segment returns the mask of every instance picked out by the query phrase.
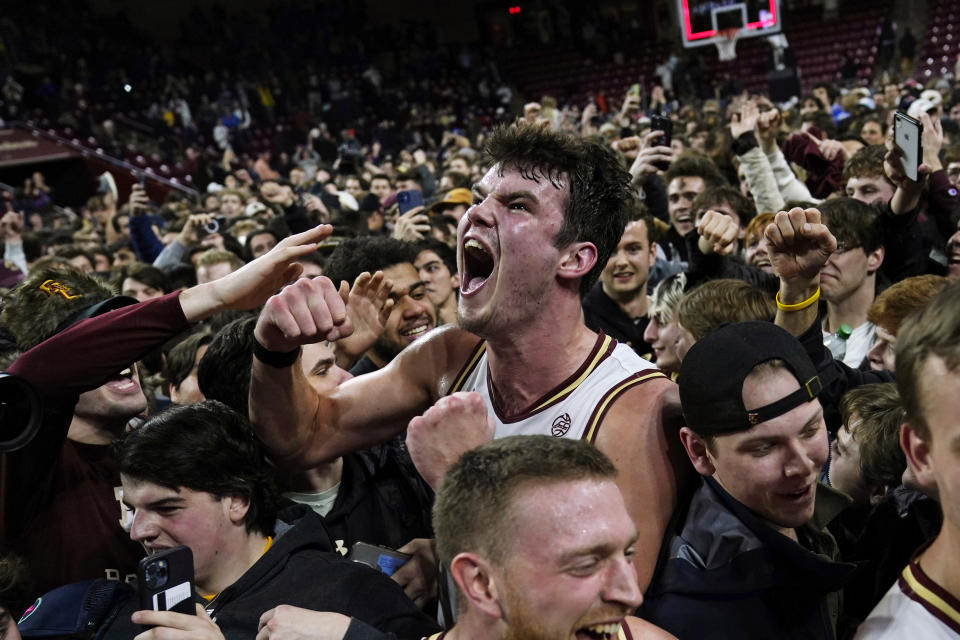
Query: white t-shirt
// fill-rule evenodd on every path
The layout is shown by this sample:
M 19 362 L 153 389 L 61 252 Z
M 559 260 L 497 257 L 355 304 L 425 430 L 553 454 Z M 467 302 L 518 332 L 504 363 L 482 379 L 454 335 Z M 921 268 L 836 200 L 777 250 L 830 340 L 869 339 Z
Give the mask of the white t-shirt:
M 331 510 L 336 500 L 341 483 L 339 482 L 325 490 L 317 492 L 288 492 L 282 493 L 283 497 L 287 498 L 297 503 L 304 504 L 308 506 L 321 517 L 325 517 Z
M 960 601 L 941 587 L 922 571 L 915 558 L 903 571 L 897 582 L 893 585 L 858 629 L 854 640 L 899 640 L 912 638 L 927 640 L 956 640 L 960 635 Z
M 853 368 L 859 367 L 873 343 L 875 336 L 875 325 L 870 322 L 866 322 L 852 330 L 851 335 L 846 342 L 846 348 L 845 355 L 843 359 L 843 363 Z M 826 331 L 822 332 L 824 340 L 832 334 Z

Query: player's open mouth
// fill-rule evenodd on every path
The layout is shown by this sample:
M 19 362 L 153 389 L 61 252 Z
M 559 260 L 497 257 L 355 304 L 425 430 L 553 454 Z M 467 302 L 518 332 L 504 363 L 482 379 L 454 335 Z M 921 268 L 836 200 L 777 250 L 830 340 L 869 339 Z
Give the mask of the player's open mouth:
M 495 263 L 492 253 L 478 241 L 472 238 L 465 241 L 463 247 L 463 260 L 464 272 L 461 282 L 461 295 L 470 295 L 481 289 L 494 270 Z
M 583 627 L 577 630 L 576 635 L 578 639 L 607 640 L 615 637 L 621 626 L 619 622 L 609 623 L 592 625 Z

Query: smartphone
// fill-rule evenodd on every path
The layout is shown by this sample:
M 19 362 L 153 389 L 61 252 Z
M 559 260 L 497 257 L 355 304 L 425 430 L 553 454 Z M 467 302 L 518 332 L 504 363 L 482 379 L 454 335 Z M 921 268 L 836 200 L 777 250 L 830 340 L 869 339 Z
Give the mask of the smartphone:
M 413 556 L 386 547 L 378 546 L 362 542 L 357 542 L 352 545 L 348 559 L 358 562 L 379 570 L 388 576 L 392 575 Z
M 397 195 L 398 211 L 401 215 L 418 206 L 423 206 L 424 203 L 421 191 L 413 190 L 398 191 Z
M 670 147 L 672 143 L 672 120 L 668 117 L 657 115 L 651 116 L 651 129 L 664 132 L 656 141 L 657 146 L 661 146 Z M 659 170 L 666 171 L 669 167 L 669 163 L 665 161 L 658 161 L 653 163 Z
M 195 615 L 195 606 L 193 601 L 194 583 L 193 558 L 191 550 L 185 546 L 179 546 L 156 553 L 141 560 L 138 566 L 138 586 L 140 610 L 169 611 Z
M 206 223 L 201 227 L 197 229 L 198 234 L 202 237 L 216 233 L 226 226 L 226 218 L 222 216 L 217 216 Z
M 627 95 L 639 97 L 641 94 L 641 88 L 639 83 L 634 83 L 630 88 Z
M 907 177 L 915 182 L 918 178 L 918 170 L 922 157 L 921 138 L 923 127 L 920 121 L 908 115 L 897 111 L 894 117 L 894 143 L 903 153 L 902 162 L 904 171 Z
M 670 147 L 672 143 L 672 120 L 668 117 L 657 115 L 651 116 L 651 130 L 663 131 L 663 134 L 657 141 L 658 146 L 663 146 Z

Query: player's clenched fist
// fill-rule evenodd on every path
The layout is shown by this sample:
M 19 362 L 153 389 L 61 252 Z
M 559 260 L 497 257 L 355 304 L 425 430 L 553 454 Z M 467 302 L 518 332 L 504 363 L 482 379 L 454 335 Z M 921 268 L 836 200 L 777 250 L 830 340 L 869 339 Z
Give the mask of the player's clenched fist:
M 284 288 L 277 294 L 268 299 L 261 312 L 255 330 L 255 337 L 260 344 L 272 351 L 291 351 L 301 345 L 327 340 L 333 341 L 351 334 L 353 329 L 346 312 L 346 304 L 337 289 L 327 277 L 319 276 L 311 279 L 302 278 Z
M 408 427 L 406 442 L 412 459 L 417 469 L 430 486 L 437 489 L 444 474 L 459 458 L 463 453 L 493 439 L 495 427 L 488 414 L 486 404 L 481 395 L 474 392 L 458 392 L 442 398 L 422 415 L 411 420 Z

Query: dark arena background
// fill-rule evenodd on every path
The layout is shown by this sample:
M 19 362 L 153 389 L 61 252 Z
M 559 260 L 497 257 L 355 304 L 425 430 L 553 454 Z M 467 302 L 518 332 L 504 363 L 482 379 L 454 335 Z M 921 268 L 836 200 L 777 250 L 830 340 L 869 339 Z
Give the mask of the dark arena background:
M 452 118 L 469 129 L 510 118 L 523 103 L 549 96 L 560 106 L 612 108 L 635 83 L 645 94 L 669 76 L 669 93 L 683 100 L 723 97 L 743 90 L 767 92 L 782 103 L 824 81 L 866 87 L 877 83 L 885 71 L 923 83 L 937 77 L 952 77 L 958 44 L 958 7 L 948 0 L 919 2 L 811 0 L 685 0 L 650 2 L 419 2 L 132 2 L 87 0 L 61 7 L 45 3 L 12 3 L 0 24 L 3 131 L 0 135 L 0 182 L 15 190 L 39 167 L 59 193 L 58 205 L 77 208 L 91 195 L 95 177 L 111 166 L 123 196 L 136 177 L 144 175 L 151 195 L 198 192 L 196 163 L 221 158 L 212 130 L 218 118 L 240 104 L 251 117 L 232 145 L 239 159 L 266 149 L 290 152 L 320 120 L 336 133 L 351 127 L 365 143 L 376 129 L 394 152 L 418 128 L 439 128 Z M 909 28 L 917 42 L 914 55 L 902 63 L 896 44 Z M 716 44 L 729 38 L 737 28 L 734 59 L 719 61 Z M 846 61 L 853 73 L 841 76 Z

